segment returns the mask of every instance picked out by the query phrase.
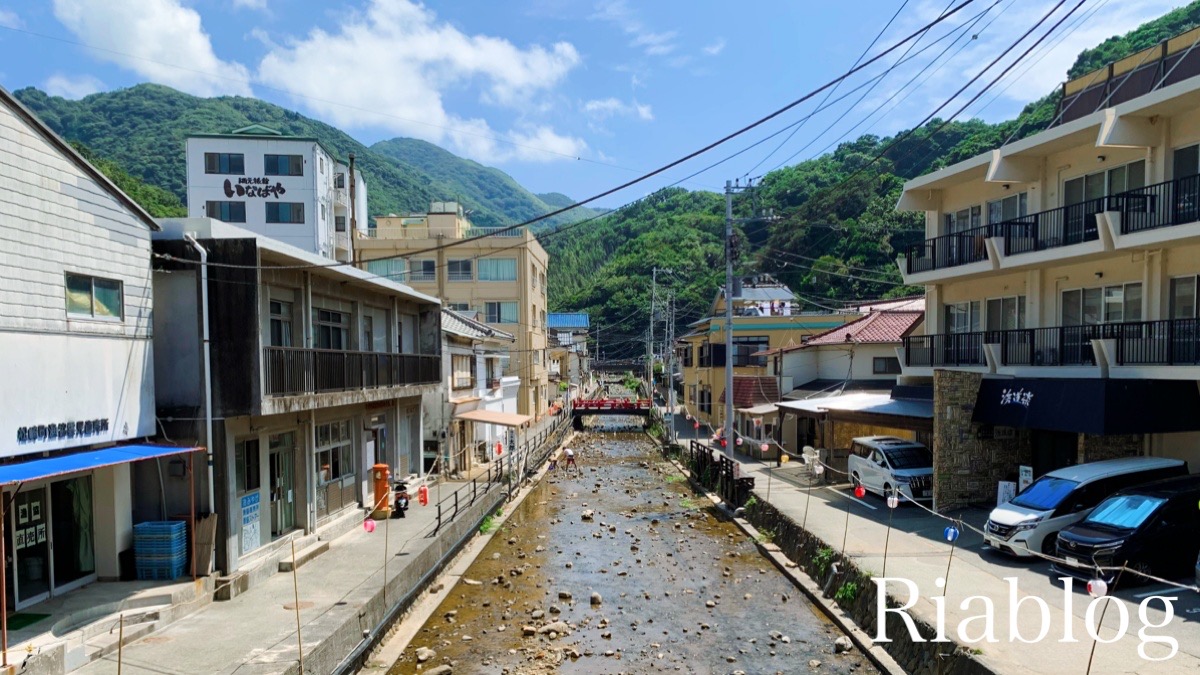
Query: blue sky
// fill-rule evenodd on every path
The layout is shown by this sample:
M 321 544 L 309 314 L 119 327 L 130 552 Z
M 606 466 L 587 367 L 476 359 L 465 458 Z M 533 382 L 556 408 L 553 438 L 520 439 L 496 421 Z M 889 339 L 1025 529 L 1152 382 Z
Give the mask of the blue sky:
M 702 146 L 791 100 L 849 68 L 895 13 L 899 15 L 869 54 L 874 55 L 947 8 L 947 0 L 762 1 L 750 3 L 662 0 L 556 0 L 431 2 L 424 5 L 401 0 L 0 0 L 0 83 L 10 90 L 32 85 L 70 99 L 152 80 L 201 96 L 232 94 L 261 97 L 340 127 L 366 144 L 398 136 L 418 137 L 507 172 L 535 192 L 560 191 L 577 198 L 596 193 Z M 760 174 L 779 164 L 814 156 L 843 135 L 888 134 L 919 121 L 1056 4 L 1048 0 L 978 0 L 925 36 L 910 56 L 869 89 L 854 90 L 895 63 L 898 51 L 843 85 L 831 99 L 849 96 L 808 120 L 775 154 L 767 156 L 791 131 L 685 183 L 685 187 L 717 189 L 728 178 Z M 1059 83 L 1077 52 L 1184 3 L 1180 0 L 1088 0 L 1049 40 L 966 113 L 992 121 L 1006 118 Z M 821 96 L 757 131 L 687 165 L 600 202 L 613 207 L 671 183 L 814 112 Z M 946 54 L 909 87 L 902 87 L 946 47 Z M 1066 14 L 1073 0 L 1051 17 L 1044 29 Z M 988 82 L 1008 60 L 980 80 Z M 975 89 L 946 110 L 957 109 Z

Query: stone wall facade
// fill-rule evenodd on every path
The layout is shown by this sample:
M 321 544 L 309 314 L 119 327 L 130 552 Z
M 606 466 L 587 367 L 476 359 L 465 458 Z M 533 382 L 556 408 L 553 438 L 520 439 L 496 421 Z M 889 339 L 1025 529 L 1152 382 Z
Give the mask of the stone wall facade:
M 1143 434 L 1103 436 L 1088 434 L 1080 434 L 1078 438 L 1078 463 L 1097 461 L 1142 455 L 1144 449 Z
M 933 436 L 934 472 L 934 507 L 941 512 L 977 505 L 995 505 L 998 481 L 1015 479 L 1019 465 L 1031 463 L 1032 454 L 1028 431 L 1019 429 L 1011 438 L 995 438 L 991 428 L 971 422 L 982 377 L 980 373 L 945 370 L 936 370 L 934 374 L 934 432 Z

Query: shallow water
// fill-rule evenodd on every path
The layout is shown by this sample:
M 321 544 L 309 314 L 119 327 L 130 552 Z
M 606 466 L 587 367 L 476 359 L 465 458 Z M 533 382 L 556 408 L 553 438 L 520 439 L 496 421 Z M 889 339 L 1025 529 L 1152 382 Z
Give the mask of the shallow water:
M 588 432 L 576 442 L 579 472 L 554 471 L 529 495 L 464 576 L 480 584 L 459 583 L 392 667 L 391 675 L 416 673 L 449 663 L 455 673 L 746 673 L 875 673 L 875 668 L 858 653 L 834 656 L 833 641 L 842 633 L 815 611 L 800 592 L 768 562 L 733 524 L 720 518 L 705 497 L 694 495 L 672 466 L 662 461 L 643 434 Z M 523 636 L 523 627 L 542 628 L 557 620 L 569 623 L 568 634 Z M 416 664 L 415 651 L 423 646 L 437 653 L 424 664 Z M 595 512 L 591 521 L 581 519 L 586 510 Z M 823 662 L 816 671 L 809 666 L 812 659 Z M 591 603 L 592 593 L 600 594 L 599 605 Z

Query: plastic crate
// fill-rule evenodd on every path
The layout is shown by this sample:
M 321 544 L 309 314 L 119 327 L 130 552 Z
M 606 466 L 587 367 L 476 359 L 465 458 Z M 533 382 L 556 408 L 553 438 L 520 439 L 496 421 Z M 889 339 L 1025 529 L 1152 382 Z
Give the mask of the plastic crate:
M 170 566 L 154 567 L 144 567 L 139 564 L 136 569 L 138 580 L 174 580 L 185 574 L 186 564 L 182 564 Z
M 134 535 L 135 543 L 138 539 L 147 541 L 168 539 L 172 540 L 177 539 L 186 540 L 186 523 L 182 521 L 151 521 L 134 525 Z

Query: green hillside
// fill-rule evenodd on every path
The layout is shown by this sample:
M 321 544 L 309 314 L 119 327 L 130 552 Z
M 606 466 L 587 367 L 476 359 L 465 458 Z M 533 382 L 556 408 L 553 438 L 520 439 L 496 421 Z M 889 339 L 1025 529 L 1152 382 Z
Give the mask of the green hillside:
M 480 225 L 505 224 L 527 220 L 575 202 L 564 195 L 556 195 L 558 203 L 550 204 L 527 190 L 504 172 L 457 156 L 431 143 L 411 138 L 395 138 L 373 144 L 370 149 L 392 160 L 398 165 L 415 173 L 427 175 L 444 187 L 445 198 L 460 201 L 473 211 L 470 216 L 473 222 Z M 537 224 L 534 229 L 545 229 L 595 215 L 591 209 L 581 208 L 570 213 L 547 219 Z
M 406 139 L 393 139 L 405 151 L 385 154 L 365 146 L 334 127 L 273 104 L 247 97 L 198 98 L 161 85 L 144 84 L 125 89 L 96 94 L 77 101 L 51 96 L 34 88 L 19 89 L 15 95 L 66 139 L 83 143 L 97 155 L 146 183 L 167 190 L 182 200 L 186 198 L 185 138 L 192 133 L 222 133 L 258 122 L 288 135 L 317 137 L 344 159 L 353 151 L 357 165 L 368 181 L 371 214 L 425 210 L 430 201 L 459 198 L 472 213 L 473 222 L 482 227 L 507 225 L 552 209 L 501 171 L 459 158 L 428 143 Z M 555 224 L 588 216 L 589 212 L 556 218 Z M 406 151 L 418 156 L 405 158 Z

